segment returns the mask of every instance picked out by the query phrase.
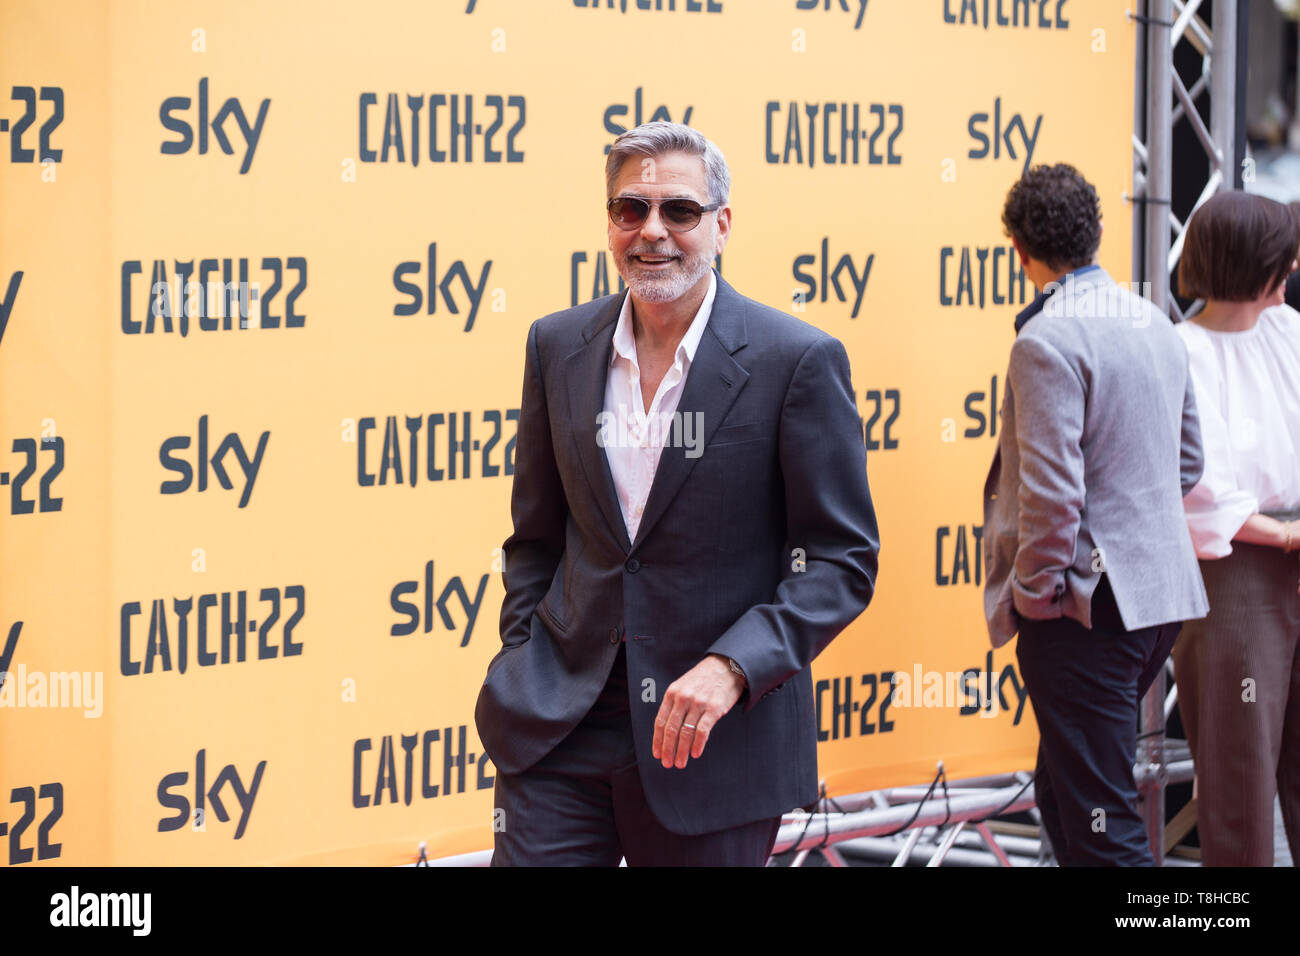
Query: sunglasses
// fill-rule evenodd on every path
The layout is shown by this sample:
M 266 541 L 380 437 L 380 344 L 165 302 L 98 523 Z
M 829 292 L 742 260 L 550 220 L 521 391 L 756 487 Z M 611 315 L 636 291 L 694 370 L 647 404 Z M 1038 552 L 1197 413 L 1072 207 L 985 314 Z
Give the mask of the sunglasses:
M 617 227 L 626 231 L 640 228 L 648 218 L 652 205 L 660 209 L 660 218 L 667 228 L 675 232 L 685 232 L 693 229 L 700 223 L 703 213 L 713 211 L 724 205 L 717 201 L 704 206 L 692 199 L 676 198 L 652 202 L 638 197 L 625 196 L 611 199 L 606 203 L 610 221 Z

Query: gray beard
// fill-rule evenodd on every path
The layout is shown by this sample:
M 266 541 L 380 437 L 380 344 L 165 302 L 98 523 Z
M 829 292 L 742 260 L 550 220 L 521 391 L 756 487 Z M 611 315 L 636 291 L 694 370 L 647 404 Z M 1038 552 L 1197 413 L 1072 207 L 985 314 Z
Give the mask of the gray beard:
M 646 302 L 662 303 L 674 301 L 682 296 L 705 276 L 711 268 L 713 257 L 704 255 L 696 256 L 685 256 L 680 262 L 681 268 L 677 273 L 670 275 L 638 275 L 630 253 L 625 258 L 617 261 L 618 271 L 634 296 Z M 713 230 L 716 235 L 716 225 Z
M 624 276 L 625 281 L 635 296 L 643 301 L 659 303 L 674 301 L 682 296 L 708 273 L 711 263 L 709 259 L 685 259 L 684 264 L 684 271 L 672 276 L 654 277 Z

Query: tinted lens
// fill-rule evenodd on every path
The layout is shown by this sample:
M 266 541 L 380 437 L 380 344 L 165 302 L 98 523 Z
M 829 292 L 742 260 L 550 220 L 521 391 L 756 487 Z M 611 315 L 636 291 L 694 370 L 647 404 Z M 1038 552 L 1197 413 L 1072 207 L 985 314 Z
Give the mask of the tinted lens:
M 644 200 L 633 197 L 621 197 L 611 201 L 609 205 L 609 214 L 612 222 L 619 227 L 627 229 L 638 227 L 646 218 L 650 207 Z
M 686 199 L 673 199 L 664 202 L 660 208 L 661 215 L 670 228 L 681 230 L 689 230 L 698 225 L 702 215 L 702 208 L 700 204 L 692 200 Z

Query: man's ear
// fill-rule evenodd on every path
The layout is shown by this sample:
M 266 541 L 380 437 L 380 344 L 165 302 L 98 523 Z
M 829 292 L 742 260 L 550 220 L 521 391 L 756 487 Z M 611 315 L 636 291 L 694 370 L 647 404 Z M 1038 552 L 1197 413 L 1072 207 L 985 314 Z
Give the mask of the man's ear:
M 1016 252 L 1020 259 L 1023 266 L 1028 266 L 1029 262 L 1029 258 L 1022 243 L 1017 237 L 1013 235 L 1011 241 Z
M 717 212 L 717 233 L 715 243 L 715 256 L 721 254 L 729 237 L 731 226 L 731 207 L 727 205 L 720 208 Z

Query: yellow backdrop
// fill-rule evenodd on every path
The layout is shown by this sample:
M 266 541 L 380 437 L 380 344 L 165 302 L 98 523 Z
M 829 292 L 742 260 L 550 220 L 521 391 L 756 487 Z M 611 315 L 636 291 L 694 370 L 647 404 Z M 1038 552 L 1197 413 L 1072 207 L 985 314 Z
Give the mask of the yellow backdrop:
M 1031 767 L 1037 737 L 1010 648 L 988 656 L 981 611 L 981 498 L 1015 312 L 1033 297 L 998 223 L 1004 193 L 1029 162 L 1073 161 L 1099 188 L 1106 226 L 1101 259 L 1116 278 L 1128 278 L 1134 31 L 1120 2 L 969 0 L 459 0 L 434 3 L 7 2 L 0 14 L 0 666 L 0 855 L 11 865 L 300 862 L 393 863 L 490 847 L 493 770 L 475 734 L 472 704 L 497 638 L 502 589 L 496 550 L 510 531 L 508 500 L 526 328 L 537 316 L 620 288 L 605 248 L 603 152 L 620 130 L 656 117 L 688 122 L 720 144 L 733 170 L 733 232 L 721 270 L 740 292 L 791 311 L 844 340 L 852 360 L 883 544 L 878 594 L 868 612 L 817 661 L 821 767 L 831 795 L 931 779 L 941 758 L 950 778 Z M 187 284 L 243 281 L 258 294 L 246 323 Z M 991 669 L 994 703 L 980 715 L 978 689 Z

